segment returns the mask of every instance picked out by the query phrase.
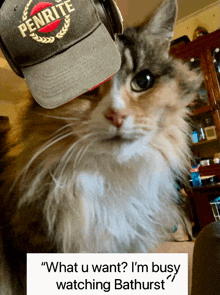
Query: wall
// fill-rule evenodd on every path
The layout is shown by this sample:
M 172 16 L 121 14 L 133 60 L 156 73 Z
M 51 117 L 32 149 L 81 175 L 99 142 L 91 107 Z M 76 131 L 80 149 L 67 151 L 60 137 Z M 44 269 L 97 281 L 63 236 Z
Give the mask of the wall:
M 17 111 L 16 110 L 17 107 L 16 104 L 21 101 L 23 97 L 28 95 L 29 91 L 25 82 L 23 78 L 18 77 L 10 68 L 7 64 L 5 68 L 0 68 L 0 116 L 5 116 L 9 117 L 11 123 L 14 119 Z
M 14 103 L 5 101 L 0 101 L 0 116 L 4 116 L 9 117 L 10 122 L 12 123 L 16 116 L 16 107 Z
M 199 26 L 205 27 L 208 31 L 209 33 L 219 29 L 220 25 L 220 7 L 219 0 L 211 5 L 208 6 L 200 10 L 195 13 L 188 16 L 187 17 L 180 20 L 176 23 L 173 39 L 176 39 L 184 35 L 187 35 L 192 42 L 193 38 L 193 34 L 196 28 Z

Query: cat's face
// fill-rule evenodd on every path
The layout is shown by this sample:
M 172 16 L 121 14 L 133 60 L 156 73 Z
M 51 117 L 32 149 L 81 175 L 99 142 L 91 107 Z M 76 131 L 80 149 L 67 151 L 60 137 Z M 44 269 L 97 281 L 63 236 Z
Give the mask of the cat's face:
M 141 39 L 141 35 L 135 34 L 135 30 L 131 29 L 127 29 L 124 35 L 118 41 L 118 46 L 122 56 L 122 66 L 120 70 L 111 81 L 100 87 L 100 92 L 102 92 L 102 100 L 91 115 L 91 126 L 97 127 L 103 138 L 102 146 L 106 149 L 112 149 L 118 154 L 120 149 L 120 157 L 128 155 L 133 155 L 142 151 L 151 140 L 156 131 L 161 127 L 161 118 L 164 112 L 167 107 L 173 107 L 176 103 L 176 88 L 175 81 L 169 78 L 172 73 L 172 68 L 166 52 L 161 50 L 160 54 L 165 56 L 158 56 L 158 50 L 151 38 Z M 125 43 L 130 41 L 129 46 Z
M 117 45 L 122 57 L 122 66 L 118 73 L 109 81 L 100 87 L 99 92 L 102 99 L 90 115 L 88 127 L 99 139 L 97 145 L 97 149 L 98 153 L 107 152 L 113 153 L 121 160 L 126 160 L 137 154 L 142 154 L 152 142 L 156 142 L 161 135 L 171 137 L 177 132 L 176 128 L 184 128 L 183 118 L 186 106 L 195 94 L 195 86 L 193 89 L 193 84 L 196 79 L 195 74 L 189 74 L 187 68 L 176 62 L 168 56 L 169 45 L 175 20 L 176 9 L 176 5 L 175 1 L 165 1 L 156 14 L 147 25 L 135 28 L 130 28 L 126 29 L 123 35 L 118 38 Z

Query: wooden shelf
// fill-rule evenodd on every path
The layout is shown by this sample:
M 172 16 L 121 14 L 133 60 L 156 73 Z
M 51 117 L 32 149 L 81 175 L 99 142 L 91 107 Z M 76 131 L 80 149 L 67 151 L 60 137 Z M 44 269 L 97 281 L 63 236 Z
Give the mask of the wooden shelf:
M 220 164 L 210 164 L 212 165 L 204 166 L 200 166 L 199 168 L 199 172 L 201 176 L 204 176 L 217 175 L 219 178 L 220 174 Z
M 195 116 L 200 114 L 208 112 L 213 111 L 213 108 L 210 106 L 205 106 L 200 108 L 192 110 L 191 111 L 191 116 Z
M 205 144 L 218 141 L 220 140 L 217 138 L 216 139 L 208 140 L 201 141 L 197 143 L 193 143 L 192 146 L 196 146 Z
M 170 54 L 188 63 L 192 58 L 199 59 L 201 69 L 204 79 L 204 85 L 207 93 L 208 99 L 207 105 L 203 104 L 198 101 L 198 109 L 195 104 L 193 110 L 191 107 L 191 120 L 199 125 L 209 114 L 213 121 L 212 125 L 215 125 L 216 129 L 217 139 L 209 140 L 205 140 L 191 145 L 191 149 L 194 155 L 199 158 L 204 159 L 212 158 L 215 153 L 220 152 L 219 137 L 220 139 L 220 125 L 219 102 L 220 93 L 219 82 L 215 69 L 212 54 L 214 49 L 220 47 L 220 29 L 207 35 L 200 37 L 193 41 L 179 47 L 176 45 L 170 50 Z M 214 198 L 220 196 L 220 183 L 207 186 L 203 186 L 199 188 L 185 189 L 189 198 L 193 212 L 195 222 L 201 229 L 209 223 L 214 221 L 214 218 L 209 201 Z M 220 164 L 212 164 L 208 166 L 200 166 L 199 172 L 201 176 L 205 176 L 216 175 L 220 180 Z
M 215 125 L 217 137 L 220 138 L 220 125 L 219 102 L 220 92 L 218 79 L 217 78 L 217 74 L 215 70 L 212 53 L 215 48 L 219 48 L 220 46 L 219 39 L 220 41 L 220 30 L 216 30 L 216 31 L 204 36 L 202 36 L 192 41 L 178 47 L 177 44 L 172 48 L 172 46 L 170 50 L 170 54 L 185 61 L 189 62 L 193 58 L 197 58 L 200 62 L 201 72 L 204 77 L 204 85 L 206 89 L 209 101 L 208 100 L 207 105 L 201 104 L 201 107 L 196 108 L 196 104 L 191 110 L 191 118 L 195 116 L 202 116 L 204 114 L 210 113 L 213 119 L 213 125 Z M 198 145 L 202 145 L 211 141 L 205 141 L 192 145 L 194 146 Z
M 220 30 L 217 30 L 205 36 L 197 38 L 197 39 L 191 42 L 187 43 L 183 46 L 171 48 L 170 50 L 170 54 L 173 55 L 178 58 L 185 59 L 185 60 L 189 58 L 189 52 L 190 54 L 194 53 L 195 56 L 190 56 L 193 57 L 194 57 L 200 54 L 202 48 L 207 46 L 207 44 L 209 45 L 211 44 L 217 47 L 219 47 L 220 46 L 219 42 L 220 36 Z

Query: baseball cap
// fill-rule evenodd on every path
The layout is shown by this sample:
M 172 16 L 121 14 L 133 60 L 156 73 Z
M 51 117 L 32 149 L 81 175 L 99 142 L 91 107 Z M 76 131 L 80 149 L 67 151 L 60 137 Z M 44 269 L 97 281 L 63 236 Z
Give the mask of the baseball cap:
M 41 0 L 6 0 L 3 5 L 0 11 L 0 27 L 1 47 L 9 63 L 16 73 L 23 76 L 34 98 L 41 106 L 49 109 L 57 107 L 92 89 L 112 76 L 119 70 L 121 63 L 120 55 L 116 46 L 106 27 L 103 23 L 100 18 L 93 0 L 48 0 L 48 2 Z

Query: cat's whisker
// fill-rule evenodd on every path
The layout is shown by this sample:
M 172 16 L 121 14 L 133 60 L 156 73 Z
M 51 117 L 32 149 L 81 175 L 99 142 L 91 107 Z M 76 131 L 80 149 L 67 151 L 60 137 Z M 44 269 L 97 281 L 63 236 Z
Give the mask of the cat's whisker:
M 95 135 L 90 133 L 85 135 L 81 138 L 80 138 L 72 145 L 70 147 L 66 152 L 62 158 L 59 165 L 58 165 L 57 169 L 58 175 L 62 176 L 66 167 L 70 160 L 73 156 L 73 155 L 79 144 L 82 144 L 82 142 L 90 137 L 94 136 Z
M 54 139 L 58 137 L 57 136 L 54 138 L 46 142 L 49 143 L 50 141 L 50 144 L 46 145 L 44 145 L 44 148 L 39 149 L 37 153 L 34 154 L 34 155 L 24 168 L 19 172 L 12 185 L 10 189 L 9 188 L 9 193 L 11 193 L 16 184 L 21 177 L 21 186 L 24 183 L 26 175 L 27 175 L 29 169 L 32 164 L 36 159 L 39 155 L 51 146 L 60 140 L 64 139 L 66 137 L 70 136 L 72 133 L 73 132 L 66 134 L 56 140 L 56 142 L 53 142 Z
M 148 131 L 152 131 L 152 127 L 154 126 L 150 126 L 145 124 L 138 124 L 138 126 L 135 126 L 134 129 L 137 130 L 139 129 Z
M 102 124 L 96 122 L 92 122 L 90 126 L 90 129 L 93 131 L 98 132 L 102 132 L 103 128 Z
M 60 136 L 60 135 L 55 137 L 48 141 L 42 146 L 41 147 L 34 155 L 28 163 L 21 172 L 18 178 L 20 178 L 21 175 L 23 175 L 22 178 L 24 179 L 30 167 L 35 160 L 45 151 L 53 145 L 69 136 L 73 135 L 73 133 L 72 131 L 67 133 Z
M 53 139 L 55 135 L 58 136 L 63 134 L 61 133 L 60 135 L 59 132 L 67 128 L 72 126 L 72 123 L 68 123 L 70 124 L 67 124 L 57 130 L 53 133 L 51 137 L 53 138 L 51 139 Z M 58 135 L 56 135 L 57 133 Z
M 83 121 L 84 122 L 80 122 L 80 126 L 74 126 L 72 122 L 68 124 L 65 125 L 59 129 L 55 132 L 54 132 L 52 136 L 56 135 L 57 138 L 59 136 L 63 134 L 61 133 L 57 135 L 56 134 L 65 129 L 69 127 L 70 127 L 70 129 L 71 131 L 72 129 L 73 134 L 74 136 L 74 134 L 79 136 L 81 134 L 77 131 L 80 130 L 84 132 L 88 133 L 87 126 L 81 126 L 81 124 L 86 125 L 87 122 Z M 56 138 L 54 137 L 53 136 L 51 140 Z M 74 128 L 73 130 L 71 127 L 75 127 Z
M 98 141 L 98 139 L 97 138 L 93 138 L 93 141 L 89 143 L 85 146 L 82 146 L 82 147 L 77 154 L 74 162 L 74 168 L 80 163 L 85 154 L 88 150 L 94 143 Z
M 83 135 L 90 133 L 92 137 L 93 136 L 100 139 L 101 140 L 102 140 L 104 136 L 107 140 L 110 136 L 109 132 L 103 129 L 103 130 L 99 128 L 98 130 L 98 128 L 94 128 L 94 126 L 89 126 L 89 130 L 88 128 L 86 128 L 84 133 L 78 133 L 77 131 L 77 135 L 81 136 L 85 136 Z
M 81 119 L 79 118 L 68 117 L 54 116 L 50 115 L 41 113 L 37 113 L 37 114 L 42 116 L 45 117 L 56 119 L 61 120 L 67 120 L 68 121 L 69 120 L 74 121 L 78 121 Z
M 129 131 L 124 130 L 126 131 L 123 130 L 122 136 L 125 136 L 130 137 L 134 139 L 138 138 L 137 139 L 142 137 L 146 135 L 147 133 L 143 130 L 139 130 L 131 131 L 127 130 Z

